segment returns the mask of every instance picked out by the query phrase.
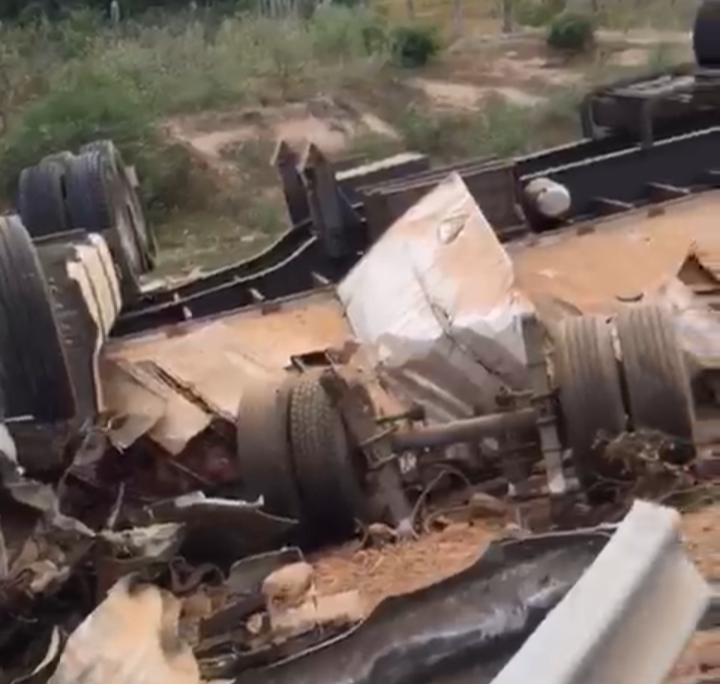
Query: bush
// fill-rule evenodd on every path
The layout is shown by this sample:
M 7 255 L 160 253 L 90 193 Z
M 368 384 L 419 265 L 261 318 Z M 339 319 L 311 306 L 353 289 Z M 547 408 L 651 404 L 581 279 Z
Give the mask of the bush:
M 389 37 L 390 52 L 394 63 L 404 68 L 417 68 L 423 66 L 441 50 L 440 42 L 434 29 L 430 27 L 418 26 L 400 26 L 391 30 Z
M 522 0 L 516 5 L 515 18 L 518 23 L 525 26 L 540 27 L 548 24 L 566 9 L 566 0 Z
M 591 47 L 594 42 L 594 21 L 589 15 L 566 11 L 560 14 L 551 21 L 547 35 L 547 45 L 555 49 L 573 52 L 582 52 Z
M 150 121 L 146 108 L 131 89 L 124 86 L 123 82 L 89 73 L 85 73 L 68 83 L 59 83 L 55 89 L 40 97 L 22 111 L 22 115 L 12 122 L 3 138 L 1 170 L 5 184 L 13 184 L 20 170 L 25 166 L 33 164 L 47 154 L 64 149 L 72 150 L 95 139 L 111 138 L 121 145 L 144 138 L 148 134 Z

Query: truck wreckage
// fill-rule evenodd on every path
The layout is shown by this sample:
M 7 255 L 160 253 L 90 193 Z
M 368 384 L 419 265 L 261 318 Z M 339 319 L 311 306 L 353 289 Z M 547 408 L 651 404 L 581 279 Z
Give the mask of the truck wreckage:
M 712 120 L 720 82 L 706 59 L 701 64 L 592 91 L 581 109 L 585 139 L 523 157 L 475 160 L 435 169 L 423 155 L 408 154 L 340 171 L 311 143 L 301 156 L 281 141 L 274 159 L 283 187 L 291 228 L 253 259 L 179 283 L 147 286 L 157 252 L 137 194 L 138 180 L 109 140 L 45 158 L 19 178 L 17 213 L 3 217 L 0 232 L 0 332 L 5 418 L 0 444 L 3 486 L 0 513 L 0 673 L 3 681 L 129 680 L 372 681 L 381 676 L 448 681 L 470 675 L 503 683 L 533 676 L 544 681 L 662 681 L 709 603 L 711 591 L 681 551 L 676 513 L 635 499 L 678 500 L 690 486 L 713 476 L 720 355 L 720 246 L 714 224 L 719 202 L 720 129 Z M 318 548 L 361 535 L 366 546 L 413 539 L 479 511 L 503 519 L 506 538 L 492 543 L 473 566 L 428 587 L 364 609 L 355 591 L 318 594 L 309 559 Z M 654 627 L 639 629 L 637 615 Z

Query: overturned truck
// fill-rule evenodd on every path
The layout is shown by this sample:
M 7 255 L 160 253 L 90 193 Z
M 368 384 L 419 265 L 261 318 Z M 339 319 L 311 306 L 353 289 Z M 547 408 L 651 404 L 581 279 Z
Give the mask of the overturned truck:
M 78 406 L 58 439 L 57 422 L 43 427 L 66 446 L 50 454 L 35 421 L 9 415 L 8 426 L 22 445 L 20 458 L 32 471 L 70 462 L 100 434 L 104 449 L 152 463 L 127 485 L 138 501 L 176 496 L 192 490 L 227 491 L 251 501 L 262 495 L 264 512 L 277 519 L 281 534 L 291 519 L 323 536 L 351 535 L 357 520 L 385 520 L 403 532 L 417 525 L 416 492 L 448 467 L 520 500 L 549 492 L 556 502 L 578 493 L 596 503 L 610 499 L 646 465 L 622 454 L 629 434 L 655 445 L 667 467 L 683 467 L 695 458 L 705 415 L 715 403 L 715 298 L 712 169 L 699 170 L 688 149 L 712 154 L 720 132 L 708 128 L 644 148 L 639 144 L 577 162 L 578 147 L 588 153 L 603 142 L 586 141 L 529 157 L 418 173 L 419 180 L 407 183 L 413 203 L 387 226 L 362 215 L 363 197 L 374 203 L 389 184 L 342 186 L 417 161 L 417 155 L 345 173 L 339 180 L 317 149 L 305 156 L 322 170 L 295 170 L 311 212 L 265 253 L 252 260 L 165 290 L 124 295 L 117 271 L 109 275 L 101 229 L 79 239 L 98 244 L 95 271 L 76 243 L 56 237 L 34 242 L 52 284 L 84 322 L 66 329 L 86 340 L 57 345 L 76 365 L 65 372 Z M 314 182 L 322 177 L 349 218 L 335 227 L 358 247 L 334 257 L 323 240 L 330 232 Z M 522 209 L 534 198 L 527 187 L 536 181 L 569 199 L 564 215 L 530 223 Z M 72 275 L 79 260 L 93 285 L 84 289 Z
M 0 233 L 0 335 L 6 427 L 14 440 L 0 441 L 2 494 L 0 667 L 11 679 L 68 680 L 151 676 L 156 679 L 265 681 L 334 680 L 368 681 L 390 666 L 401 679 L 517 681 L 529 672 L 545 681 L 661 681 L 708 603 L 708 589 L 681 551 L 674 512 L 636 503 L 620 525 L 561 532 L 555 530 L 624 516 L 632 499 L 700 478 L 716 441 L 719 243 L 715 235 L 720 130 L 707 117 L 714 100 L 693 98 L 679 115 L 641 105 L 644 126 L 631 125 L 644 91 L 655 103 L 678 92 L 656 92 L 653 87 L 591 93 L 592 131 L 576 143 L 513 159 L 484 159 L 433 169 L 424 155 L 408 154 L 339 171 L 311 144 L 301 156 L 281 142 L 275 158 L 288 209 L 289 230 L 255 258 L 174 285 L 146 286 L 157 251 L 137 195 L 137 180 L 109 140 L 43 160 L 20 176 L 17 215 L 3 217 Z M 419 536 L 458 509 L 493 506 L 509 500 L 515 538 L 496 542 L 464 572 L 366 611 L 331 608 L 312 584 L 303 551 L 363 531 L 363 545 L 380 530 L 394 540 Z M 166 650 L 177 617 L 191 633 L 192 653 Z M 704 71 L 685 70 L 681 86 L 712 94 L 715 80 Z M 277 575 L 290 565 L 301 575 L 302 590 L 293 605 Z M 27 644 L 41 632 L 49 645 L 41 655 Z M 536 501 L 548 501 L 548 518 L 533 519 Z M 17 533 L 34 510 L 30 535 Z M 222 603 L 192 614 L 209 597 Z M 127 666 L 144 652 L 142 669 Z
M 302 156 L 280 142 L 274 161 L 283 185 L 291 227 L 271 248 L 247 261 L 171 286 L 145 288 L 141 278 L 152 270 L 156 248 L 137 196 L 137 179 L 109 140 L 52 156 L 25 170 L 19 179 L 18 216 L 5 217 L 3 252 L 7 273 L 18 272 L 8 291 L 2 355 L 8 371 L 6 422 L 19 447 L 19 459 L 30 472 L 47 472 L 113 452 L 118 464 L 142 463 L 123 474 L 128 499 L 138 505 L 199 490 L 257 501 L 284 535 L 290 521 L 299 521 L 296 534 L 349 535 L 358 521 L 385 520 L 406 533 L 417 526 L 418 497 L 439 473 L 455 469 L 460 476 L 522 501 L 537 492 L 598 502 L 614 498 L 648 468 L 643 443 L 660 455 L 653 467 L 684 470 L 697 457 L 716 398 L 717 257 L 712 228 L 720 130 L 705 121 L 710 101 L 691 101 L 687 112 L 669 119 L 610 88 L 587 102 L 653 120 L 653 135 L 604 120 L 602 132 L 572 144 L 513 159 L 482 159 L 434 169 L 423 155 L 407 154 L 338 172 L 314 144 Z M 706 65 L 685 70 L 682 83 L 710 95 L 715 84 Z M 104 476 L 101 469 L 86 482 L 100 491 L 116 491 L 118 475 Z M 637 88 L 657 104 L 675 99 L 676 92 Z

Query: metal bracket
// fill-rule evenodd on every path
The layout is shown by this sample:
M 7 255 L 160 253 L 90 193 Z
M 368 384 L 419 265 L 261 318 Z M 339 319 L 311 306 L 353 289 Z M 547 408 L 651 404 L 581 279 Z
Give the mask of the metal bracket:
M 541 448 L 546 470 L 548 489 L 551 495 L 562 495 L 571 490 L 562 467 L 562 447 L 557 427 L 556 411 L 553 400 L 546 359 L 543 329 L 536 315 L 532 312 L 523 315 L 521 321 L 522 334 L 526 352 L 529 384 L 534 398 L 533 404 L 538 416 L 537 422 Z

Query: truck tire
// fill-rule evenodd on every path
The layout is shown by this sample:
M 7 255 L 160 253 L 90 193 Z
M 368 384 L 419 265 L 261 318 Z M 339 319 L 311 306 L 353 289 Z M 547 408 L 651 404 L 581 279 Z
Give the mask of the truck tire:
M 49 235 L 66 232 L 71 227 L 65 204 L 65 184 L 66 164 L 56 157 L 45 159 L 35 166 L 23 169 L 19 177 L 18 192 L 18 211 L 27 230 L 33 238 L 40 238 Z
M 37 253 L 28 233 L 18 217 L 0 217 L 0 357 L 4 369 L 3 388 L 5 393 L 8 417 L 30 416 L 42 423 L 53 423 L 72 418 L 75 414 L 75 396 L 66 358 L 59 332 L 52 299 Z
M 333 405 L 329 396 L 316 376 L 299 378 L 292 391 L 290 405 L 290 437 L 293 459 L 303 504 L 314 535 L 324 538 L 340 537 L 353 531 L 361 494 L 361 490 L 349 442 L 341 415 Z
M 241 476 L 248 498 L 257 499 L 261 494 L 264 498 L 266 512 L 276 515 L 300 520 L 303 513 L 292 460 L 289 433 L 289 407 L 291 391 L 291 383 L 264 383 L 244 388 L 238 411 L 236 426 L 237 453 Z
M 555 380 L 559 393 L 559 399 L 565 430 L 567 445 L 571 450 L 577 476 L 589 499 L 603 498 L 608 490 L 603 485 L 603 480 L 622 478 L 621 464 L 605 461 L 596 443 L 599 437 L 614 438 L 626 429 L 626 421 L 620 379 L 614 352 L 611 329 L 604 319 L 598 316 L 570 317 L 561 322 L 556 339 L 553 359 Z
M 703 0 L 697 12 L 693 30 L 693 49 L 697 66 L 706 69 L 720 68 L 720 0 Z
M 126 165 L 120 152 L 111 140 L 99 140 L 84 145 L 80 150 L 80 154 L 99 152 L 113 167 L 122 185 L 123 195 L 125 201 L 127 213 L 133 229 L 143 262 L 144 272 L 149 272 L 154 267 L 157 254 L 157 244 L 153 234 L 147 222 L 140 198 L 137 191 L 128 178 Z
M 637 430 L 644 429 L 662 433 L 672 439 L 662 457 L 674 463 L 684 463 L 694 458 L 694 411 L 690 381 L 686 365 L 671 321 L 659 307 L 640 305 L 623 309 L 615 319 L 622 359 L 622 368 L 628 401 L 631 424 Z
M 120 274 L 123 297 L 127 303 L 136 300 L 140 294 L 140 276 L 143 270 L 142 259 L 139 246 L 132 227 L 127 219 L 120 190 L 120 182 L 115 172 L 113 164 L 108 161 L 102 151 L 95 150 L 76 157 L 69 166 L 66 185 L 67 191 L 67 202 L 71 223 L 73 228 L 102 233 L 109 245 Z

